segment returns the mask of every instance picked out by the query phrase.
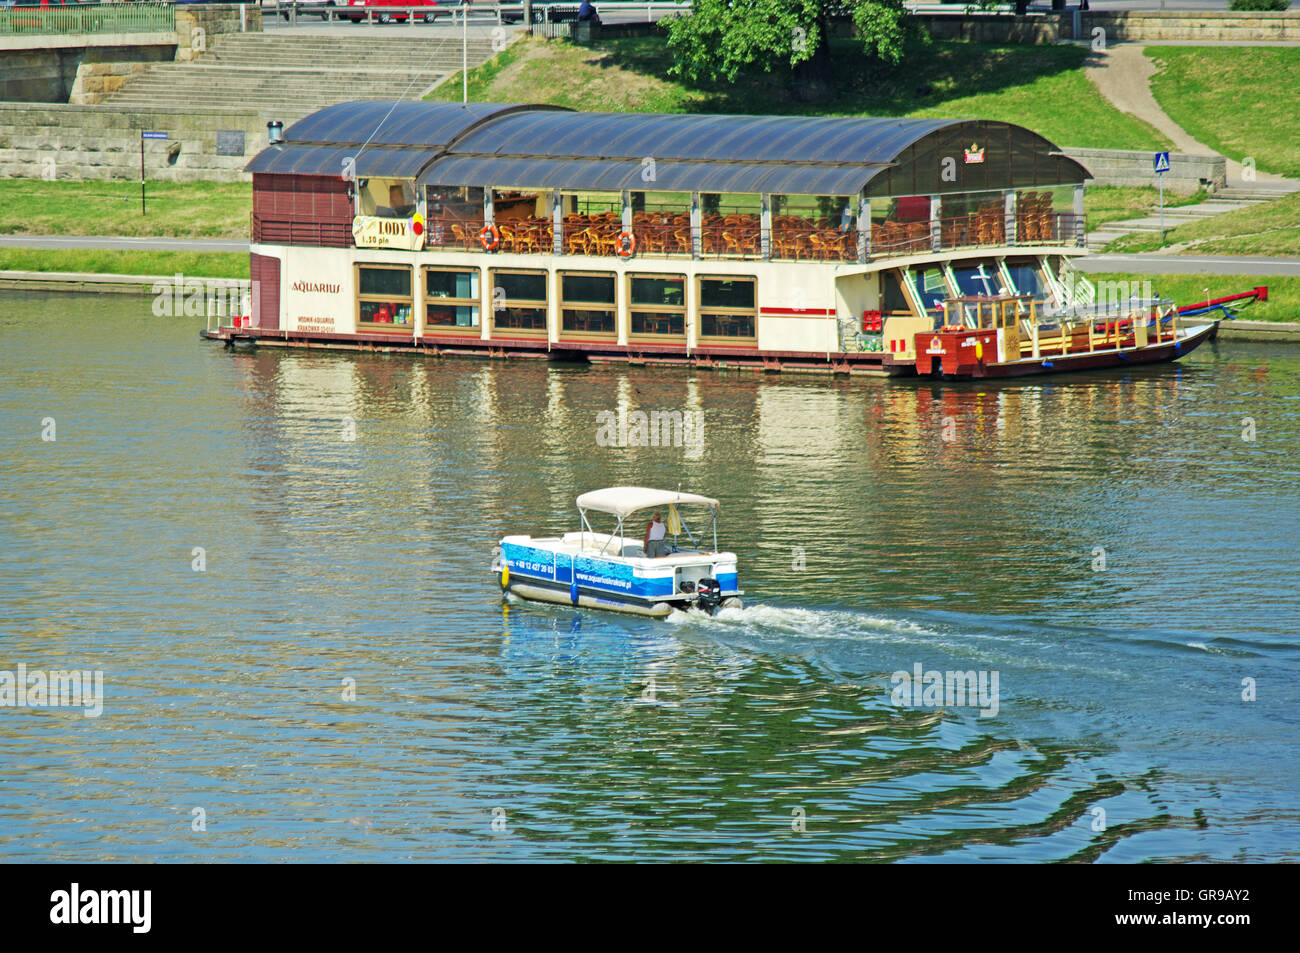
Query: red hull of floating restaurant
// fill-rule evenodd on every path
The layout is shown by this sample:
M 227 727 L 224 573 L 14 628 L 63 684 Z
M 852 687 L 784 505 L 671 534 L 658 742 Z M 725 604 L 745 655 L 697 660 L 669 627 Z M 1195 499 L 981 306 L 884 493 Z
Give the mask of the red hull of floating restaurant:
M 330 106 L 295 123 L 247 166 L 253 177 L 251 314 L 205 334 L 211 338 L 281 345 L 400 349 L 444 353 L 862 373 L 913 372 L 916 336 L 943 323 L 942 299 L 970 295 L 1019 295 L 1068 306 L 1071 256 L 1084 254 L 1082 200 L 1087 171 L 1041 136 L 1013 124 L 989 121 L 582 113 L 549 106 L 365 101 Z

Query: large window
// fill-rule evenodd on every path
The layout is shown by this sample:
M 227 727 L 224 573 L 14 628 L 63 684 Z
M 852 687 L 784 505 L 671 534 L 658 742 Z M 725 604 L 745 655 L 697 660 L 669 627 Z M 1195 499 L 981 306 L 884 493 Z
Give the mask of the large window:
M 708 278 L 700 277 L 699 282 L 700 339 L 714 339 L 720 343 L 753 343 L 756 338 L 756 279 L 749 277 Z
M 552 251 L 553 227 L 550 211 L 550 191 L 508 189 L 493 191 L 494 219 L 500 235 L 499 252 L 506 253 L 548 254 Z
M 426 268 L 425 273 L 426 301 L 426 328 L 433 333 L 445 332 L 478 334 L 480 325 L 480 293 L 478 269 L 456 269 Z
M 917 298 L 936 321 L 936 326 L 941 325 L 944 314 L 943 302 L 949 295 L 946 282 L 941 268 L 934 266 L 926 268 L 919 267 L 911 269 L 909 272 Z
M 545 336 L 547 328 L 548 277 L 545 271 L 532 271 L 493 269 L 491 273 L 492 326 L 494 334 L 499 331 L 509 332 L 506 336 L 513 335 L 532 337 Z
M 412 291 L 412 279 L 410 266 L 357 264 L 358 308 L 358 330 L 413 334 Z
M 1016 292 L 1022 295 L 1031 295 L 1037 297 L 1045 297 L 1047 292 L 1046 285 L 1038 260 L 1034 258 L 1007 258 L 1006 266 Z
M 561 273 L 561 333 L 608 336 L 616 336 L 615 276 L 611 273 Z
M 426 190 L 427 245 L 479 251 L 483 250 L 477 235 L 484 224 L 484 189 L 477 187 L 440 187 L 428 186 Z
M 682 338 L 685 334 L 685 277 L 681 275 L 663 275 L 645 276 L 635 275 L 629 277 L 630 337 L 650 339 L 672 337 Z
M 357 189 L 357 211 L 359 215 L 393 218 L 407 218 L 416 211 L 416 195 L 414 183 L 410 180 L 374 177 L 358 179 L 356 183 Z
M 960 262 L 952 266 L 952 271 L 960 296 L 993 296 L 1004 292 L 998 268 L 995 262 L 989 261 Z

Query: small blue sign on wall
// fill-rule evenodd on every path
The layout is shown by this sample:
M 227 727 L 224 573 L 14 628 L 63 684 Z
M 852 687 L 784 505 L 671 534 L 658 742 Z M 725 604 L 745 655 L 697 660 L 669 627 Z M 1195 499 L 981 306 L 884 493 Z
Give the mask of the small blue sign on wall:
M 166 132 L 156 131 L 142 131 L 140 136 L 144 139 L 164 140 L 168 138 L 168 134 Z
M 1171 167 L 1170 156 L 1169 152 L 1159 152 L 1154 155 L 1154 171 L 1157 173 L 1164 173 L 1170 171 Z

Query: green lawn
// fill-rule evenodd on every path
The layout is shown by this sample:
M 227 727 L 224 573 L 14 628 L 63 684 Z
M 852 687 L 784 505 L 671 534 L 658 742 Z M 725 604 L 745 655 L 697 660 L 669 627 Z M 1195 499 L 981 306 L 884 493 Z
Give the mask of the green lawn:
M 665 76 L 673 61 L 661 37 L 607 39 L 586 47 L 564 41 L 521 38 L 494 60 L 470 72 L 470 98 L 477 101 L 542 102 L 592 111 L 770 113 L 976 118 L 1002 120 L 1024 125 L 1062 146 L 1155 150 L 1170 144 L 1150 126 L 1110 105 L 1085 76 L 1081 66 L 1089 51 L 1075 46 L 1000 46 L 940 41 L 896 68 L 867 67 L 851 40 L 836 41 L 834 48 L 839 95 L 827 102 L 809 103 L 794 98 L 789 73 L 775 72 L 748 77 L 737 82 L 691 85 Z M 459 102 L 462 92 L 458 73 L 431 93 L 428 98 Z
M 1202 221 L 1191 222 L 1168 231 L 1163 245 L 1157 233 L 1146 233 L 1122 236 L 1108 246 L 1107 251 L 1149 251 L 1176 244 L 1187 245 L 1180 251 L 1197 254 L 1286 256 L 1300 256 L 1300 191 L 1278 200 L 1249 206 Z
M 141 215 L 141 191 L 139 182 L 97 181 L 47 181 L 32 179 L 0 179 L 0 234 L 150 236 L 248 238 L 252 196 L 250 183 L 149 183 L 147 187 L 147 214 Z
M 1300 277 L 1284 276 L 1180 274 L 1162 274 L 1150 275 L 1126 273 L 1087 274 L 1088 281 L 1096 282 L 1101 280 L 1150 282 L 1155 294 L 1173 299 L 1180 307 L 1208 299 L 1213 299 L 1247 291 L 1261 285 L 1269 287 L 1268 301 L 1252 303 L 1240 312 L 1242 320 L 1270 321 L 1300 323 Z
M 1167 114 L 1197 140 L 1236 160 L 1253 156 L 1258 169 L 1300 179 L 1300 135 L 1295 127 L 1300 106 L 1300 47 L 1181 47 L 1159 46 L 1145 49 L 1159 70 L 1151 83 L 1154 96 Z
M 129 275 L 166 276 L 182 273 L 188 277 L 249 278 L 249 256 L 245 253 L 221 253 L 56 249 L 0 248 L 0 270 L 19 270 L 45 272 L 74 272 Z

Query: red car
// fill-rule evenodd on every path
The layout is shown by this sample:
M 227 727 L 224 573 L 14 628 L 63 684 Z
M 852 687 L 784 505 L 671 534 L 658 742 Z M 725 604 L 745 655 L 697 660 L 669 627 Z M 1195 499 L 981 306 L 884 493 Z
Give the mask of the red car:
M 338 15 L 353 22 L 364 22 L 367 17 L 366 7 L 379 7 L 436 8 L 440 6 L 439 0 L 346 0 L 346 11 L 341 11 Z M 435 9 L 427 11 L 413 9 L 408 12 L 376 12 L 373 18 L 381 23 L 406 22 L 412 18 L 432 23 L 443 11 Z

